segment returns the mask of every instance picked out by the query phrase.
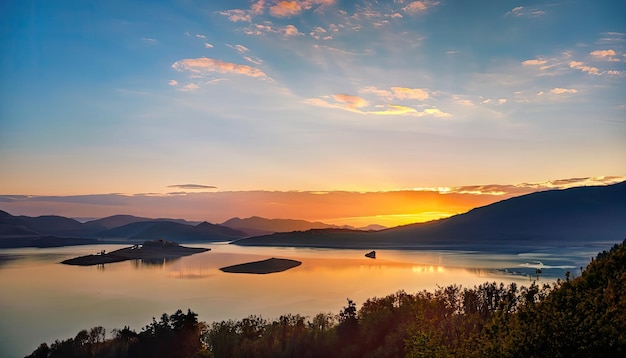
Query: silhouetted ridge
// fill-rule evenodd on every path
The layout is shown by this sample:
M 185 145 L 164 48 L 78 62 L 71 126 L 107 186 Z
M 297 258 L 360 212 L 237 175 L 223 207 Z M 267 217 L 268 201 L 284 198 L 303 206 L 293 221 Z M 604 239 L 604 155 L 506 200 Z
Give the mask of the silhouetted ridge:
M 358 248 L 438 248 L 481 249 L 503 251 L 516 251 L 519 247 L 569 246 L 574 243 L 616 242 L 626 235 L 626 182 L 616 184 L 607 186 L 585 187 L 538 192 L 505 200 L 445 219 L 424 223 L 414 224 L 373 232 L 322 230 L 312 230 L 304 232 L 280 233 L 243 239 L 236 242 L 237 245 L 335 247 Z

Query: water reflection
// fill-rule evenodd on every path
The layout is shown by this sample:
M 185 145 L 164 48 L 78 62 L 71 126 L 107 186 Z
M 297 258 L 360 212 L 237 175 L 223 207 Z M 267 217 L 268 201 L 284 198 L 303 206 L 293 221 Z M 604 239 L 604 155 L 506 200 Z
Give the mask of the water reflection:
M 170 265 L 180 261 L 181 258 L 168 258 L 165 257 L 161 258 L 151 258 L 143 259 L 129 260 L 132 262 L 132 266 L 134 269 L 153 268 L 163 269 L 166 265 Z
M 457 284 L 470 287 L 489 281 L 529 285 L 529 276 L 513 275 L 530 269 L 534 278 L 534 268 L 519 265 L 538 260 L 545 266 L 539 281 L 550 282 L 563 275 L 557 272 L 564 269 L 547 267 L 587 265 L 588 253 L 581 258 L 572 251 L 564 255 L 552 253 L 513 255 L 434 251 L 377 250 L 377 260 L 366 258 L 363 250 L 345 250 L 241 247 L 221 244 L 201 244 L 187 246 L 210 247 L 211 251 L 175 259 L 134 260 L 91 267 L 73 266 L 58 264 L 62 260 L 104 250 L 108 252 L 127 246 L 103 245 L 46 249 L 20 249 L 0 250 L 0 287 L 4 288 L 0 300 L 0 356 L 23 356 L 33 351 L 40 342 L 75 336 L 78 331 L 98 325 L 111 329 L 127 325 L 137 330 L 162 313 L 190 308 L 199 314 L 199 319 L 211 322 L 224 319 L 238 319 L 254 313 L 272 319 L 288 312 L 312 316 L 321 312 L 337 313 L 345 304 L 346 296 L 360 304 L 369 298 L 387 295 L 402 289 L 409 293 Z M 218 271 L 222 267 L 270 258 L 286 258 L 301 261 L 302 265 L 284 272 L 266 275 L 235 275 Z

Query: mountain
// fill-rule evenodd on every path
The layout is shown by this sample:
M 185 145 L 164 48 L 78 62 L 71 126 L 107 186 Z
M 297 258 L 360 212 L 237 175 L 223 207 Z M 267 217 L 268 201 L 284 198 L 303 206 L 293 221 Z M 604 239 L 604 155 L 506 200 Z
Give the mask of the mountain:
M 359 248 L 449 248 L 478 249 L 506 251 L 521 247 L 554 246 L 564 246 L 594 242 L 620 242 L 626 235 L 626 182 L 605 186 L 585 187 L 539 192 L 509 199 L 472 210 L 466 213 L 435 221 L 409 225 L 373 232 L 342 230 L 311 230 L 304 232 L 280 233 L 243 239 L 234 243 L 239 245 L 280 246 L 344 247 Z
M 337 226 L 327 224 L 320 222 L 310 222 L 305 220 L 285 219 L 269 219 L 256 216 L 242 219 L 237 217 L 230 219 L 220 224 L 237 230 L 243 231 L 252 236 L 269 234 L 279 232 L 303 231 L 312 229 L 337 228 Z
M 120 240 L 143 241 L 161 238 L 171 241 L 187 242 L 202 241 L 230 241 L 247 236 L 244 232 L 223 226 L 211 224 L 204 222 L 196 225 L 181 219 L 155 219 L 136 217 L 128 215 L 118 215 L 84 223 L 68 218 L 60 216 L 41 216 L 37 217 L 15 216 L 0 210 L 0 247 L 4 248 L 13 247 L 48 247 L 98 243 L 101 238 Z
M 251 236 L 265 235 L 274 233 L 283 232 L 304 231 L 314 229 L 342 229 L 355 230 L 376 231 L 386 229 L 385 226 L 373 224 L 362 228 L 356 228 L 348 225 L 338 226 L 316 221 L 312 222 L 304 220 L 288 219 L 269 219 L 256 216 L 242 219 L 237 217 L 225 221 L 220 225 L 243 231 Z
M 73 219 L 60 216 L 50 215 L 33 217 L 23 216 L 16 217 L 21 220 L 27 227 L 34 231 L 45 234 L 54 235 L 62 235 L 79 236 L 85 233 L 83 224 Z
M 118 227 L 98 233 L 96 237 L 105 238 L 122 239 L 136 241 L 154 240 L 160 238 L 170 241 L 184 242 L 201 241 L 230 241 L 247 236 L 246 233 L 220 225 L 216 225 L 204 222 L 194 226 L 170 221 L 140 221 Z
M 139 222 L 154 221 L 166 221 L 179 223 L 191 225 L 197 223 L 189 222 L 183 219 L 173 219 L 161 218 L 157 219 L 151 218 L 140 217 L 129 215 L 116 215 L 94 220 L 85 222 L 84 226 L 88 227 L 91 229 L 98 229 L 95 231 L 101 231 L 115 228 L 130 224 Z
M 72 227 L 76 227 L 73 220 L 61 217 L 49 216 L 34 218 L 20 216 L 20 218 L 0 210 L 0 248 L 31 247 L 53 247 L 73 245 L 90 244 L 97 243 L 97 240 L 89 239 L 59 237 L 42 233 L 39 228 L 44 229 L 50 232 L 63 232 Z

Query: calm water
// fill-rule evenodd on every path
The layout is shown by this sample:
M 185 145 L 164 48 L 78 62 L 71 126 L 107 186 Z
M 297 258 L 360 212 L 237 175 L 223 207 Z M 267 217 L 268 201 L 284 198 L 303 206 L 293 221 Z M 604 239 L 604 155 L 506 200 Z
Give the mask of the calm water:
M 126 325 L 138 330 L 163 313 L 171 314 L 176 310 L 190 308 L 200 315 L 198 319 L 209 322 L 226 319 L 239 319 L 252 314 L 273 318 L 286 313 L 297 313 L 310 316 L 322 312 L 338 313 L 349 297 L 360 305 L 367 298 L 383 296 L 403 289 L 409 293 L 454 284 L 469 286 L 491 281 L 528 285 L 531 279 L 518 273 L 533 272 L 536 265 L 543 265 L 542 280 L 553 281 L 569 270 L 576 274 L 596 253 L 610 246 L 579 247 L 556 253 L 548 251 L 509 255 L 499 255 L 471 252 L 445 251 L 411 251 L 377 250 L 377 259 L 364 258 L 365 250 L 344 250 L 240 247 L 226 244 L 205 244 L 188 246 L 211 247 L 211 251 L 168 262 L 147 263 L 129 261 L 97 267 L 66 266 L 58 263 L 64 259 L 105 250 L 110 251 L 125 246 L 103 245 L 46 249 L 20 249 L 0 250 L 0 357 L 23 356 L 33 351 L 40 343 L 73 337 L 80 330 L 100 325 L 108 330 Z M 267 275 L 230 274 L 219 271 L 220 267 L 272 257 L 290 258 L 302 261 L 302 265 L 289 271 Z

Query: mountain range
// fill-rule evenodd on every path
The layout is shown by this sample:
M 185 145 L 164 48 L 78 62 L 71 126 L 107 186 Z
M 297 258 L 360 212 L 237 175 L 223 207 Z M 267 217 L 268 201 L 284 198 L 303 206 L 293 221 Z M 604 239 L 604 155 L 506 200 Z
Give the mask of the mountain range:
M 283 219 L 269 219 L 258 217 L 252 217 L 244 219 L 233 218 L 221 224 L 211 224 L 207 222 L 192 222 L 181 219 L 160 218 L 156 219 L 126 215 L 116 215 L 83 223 L 67 217 L 49 215 L 36 217 L 20 216 L 15 216 L 0 210 L 0 247 L 13 247 L 32 246 L 39 247 L 60 246 L 82 244 L 91 244 L 101 242 L 139 242 L 161 238 L 182 243 L 216 241 L 232 241 L 249 236 L 301 230 L 307 230 L 315 228 L 341 228 L 320 222 L 311 222 L 303 220 Z M 366 229 L 381 229 L 385 227 L 372 225 Z
M 445 219 L 379 230 L 360 230 L 301 220 L 252 217 L 246 219 L 234 218 L 221 224 L 197 223 L 179 219 L 155 219 L 125 215 L 118 215 L 82 223 L 76 220 L 60 216 L 41 216 L 37 217 L 15 216 L 0 210 L 0 247 L 47 246 L 59 246 L 105 242 L 141 242 L 160 238 L 181 243 L 219 241 L 227 241 L 246 246 L 287 246 L 372 249 L 381 248 L 445 248 L 499 250 L 516 247 L 558 246 L 577 245 L 596 242 L 618 242 L 626 238 L 626 182 L 605 186 L 585 187 L 537 192 L 505 200 Z
M 243 219 L 236 217 L 221 223 L 221 225 L 246 232 L 250 236 L 265 235 L 280 232 L 285 232 L 302 231 L 314 229 L 354 229 L 368 231 L 372 231 L 386 229 L 386 227 L 379 225 L 369 225 L 365 227 L 355 228 L 351 226 L 340 226 L 332 225 L 321 222 L 312 222 L 304 220 L 286 219 L 269 219 L 256 216 Z
M 505 251 L 509 248 L 538 247 L 563 247 L 598 242 L 621 242 L 626 236 L 626 182 L 606 186 L 584 187 L 538 192 L 508 199 L 444 219 L 423 223 L 413 224 L 372 232 L 331 229 L 317 229 L 299 232 L 283 233 L 252 237 L 239 240 L 233 244 L 251 246 L 290 246 L 373 249 L 378 248 L 449 248 Z

